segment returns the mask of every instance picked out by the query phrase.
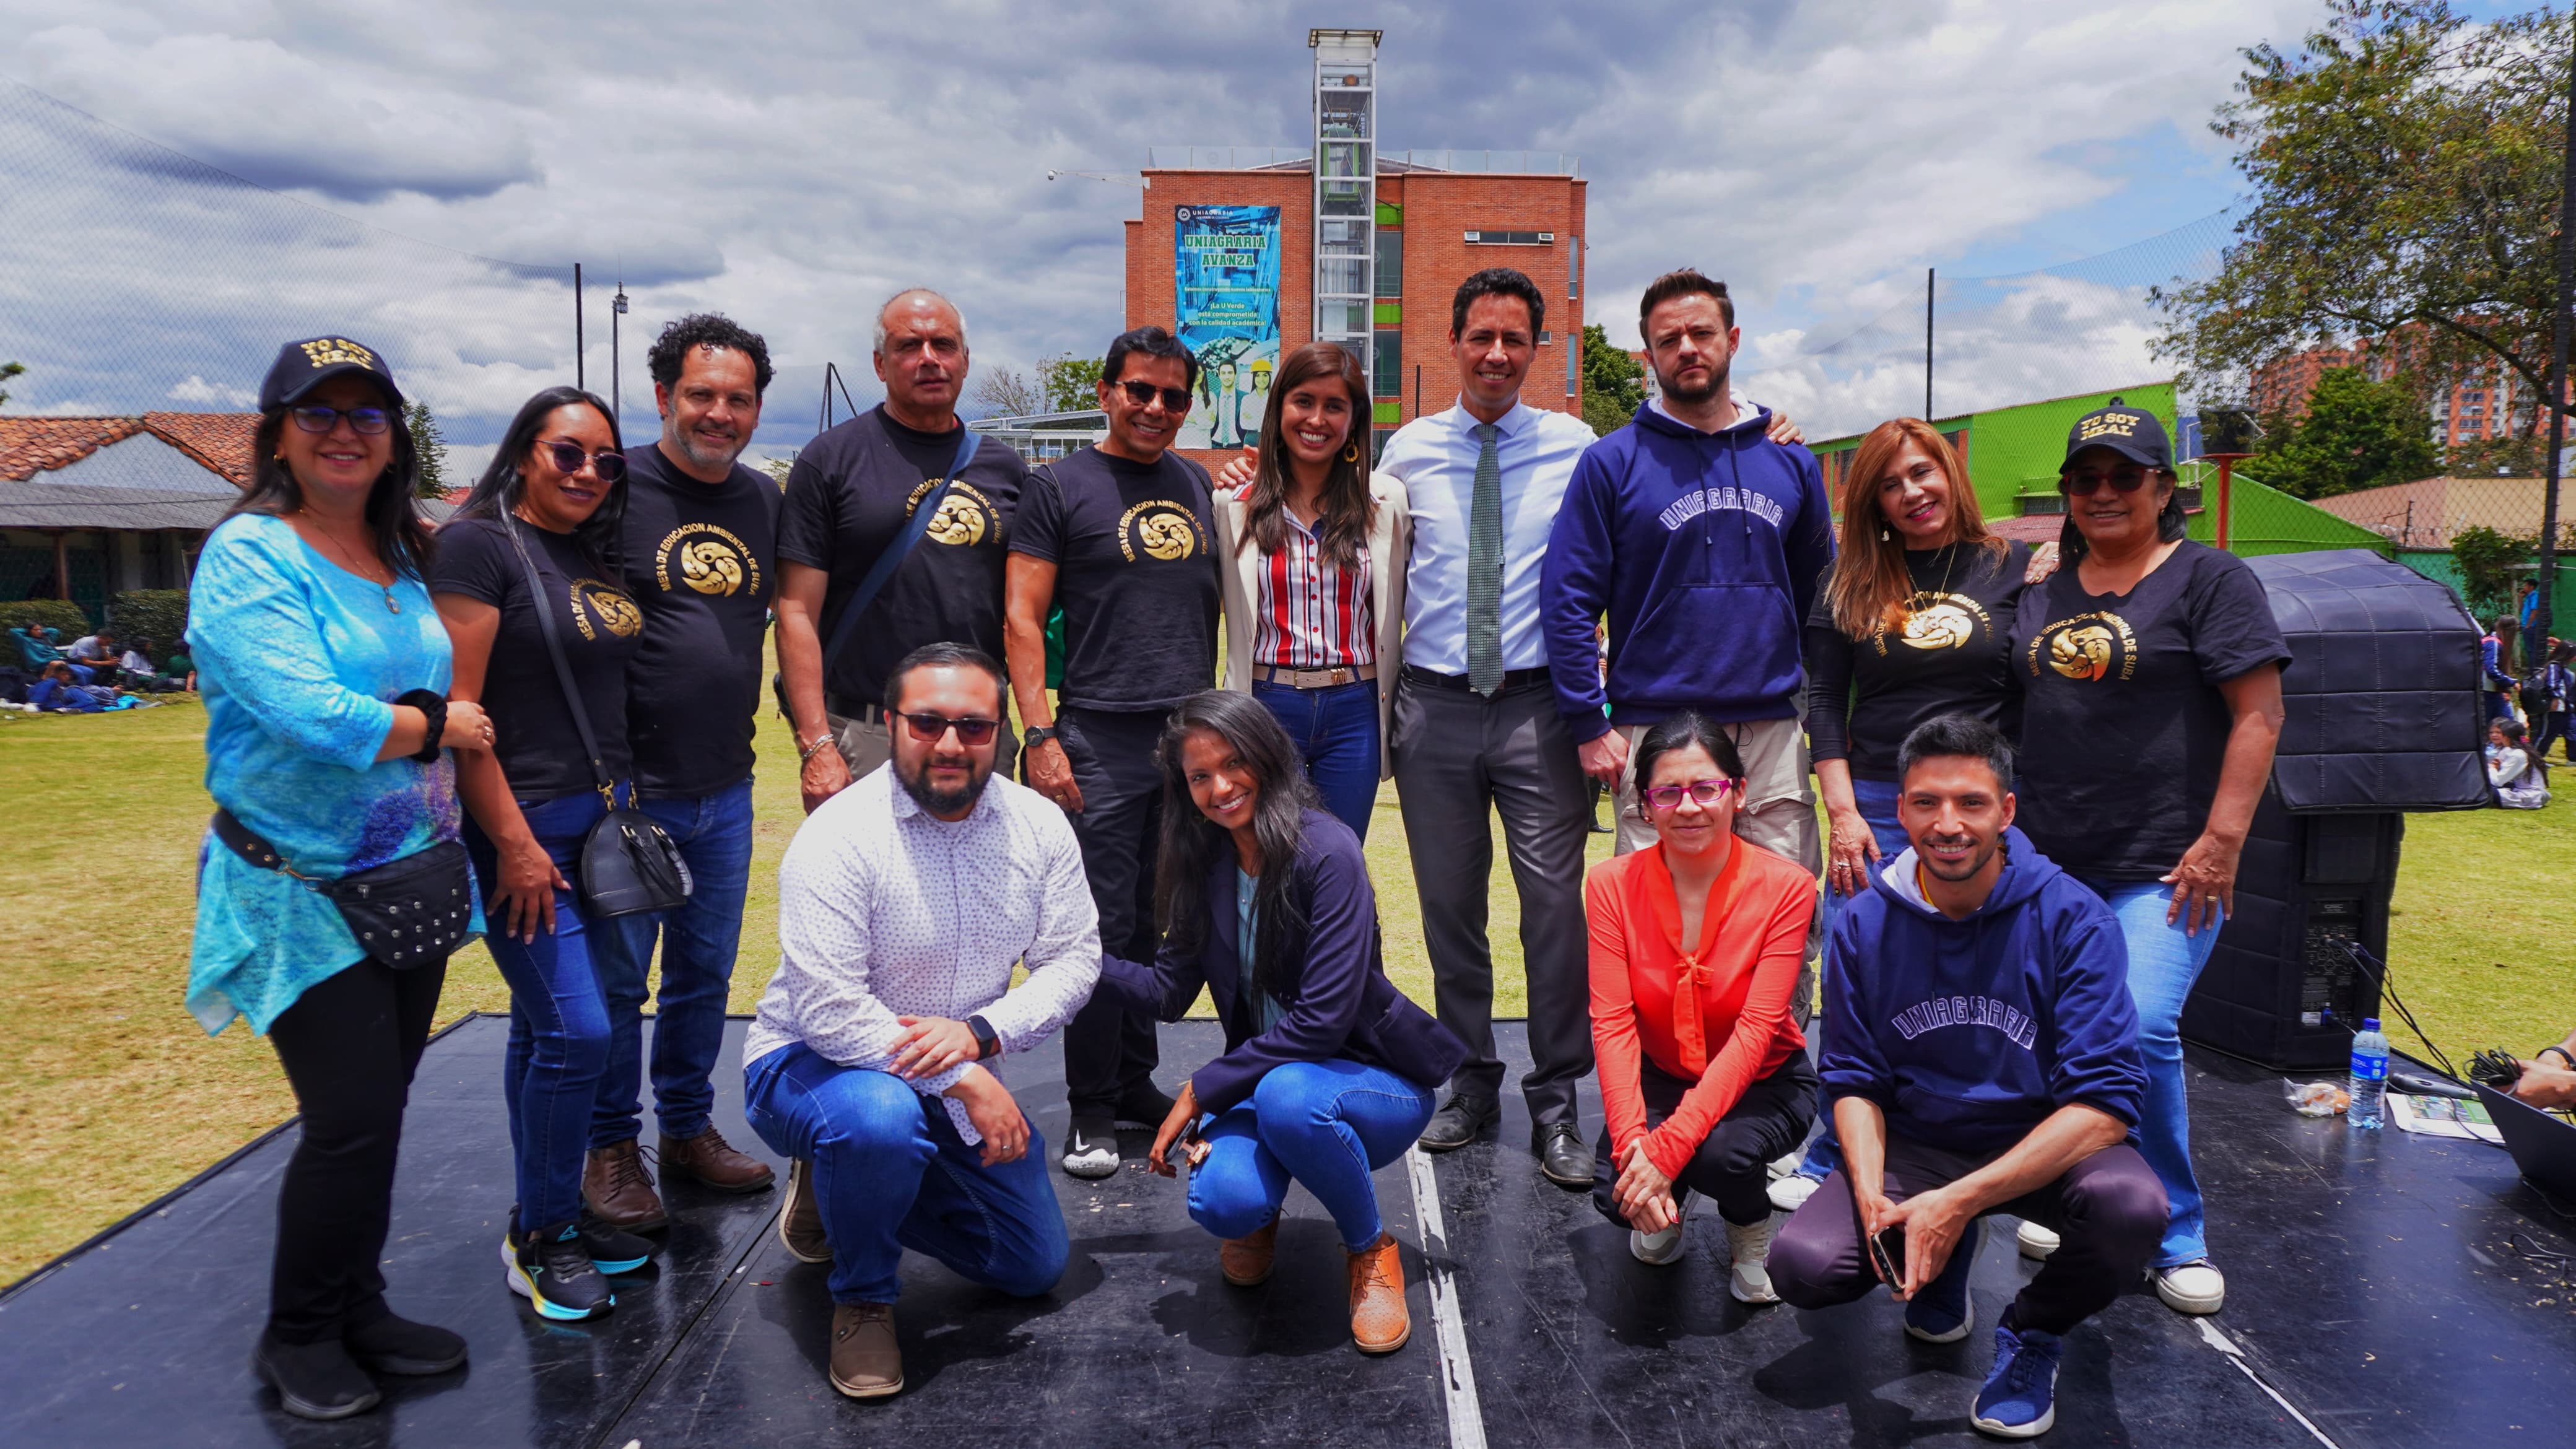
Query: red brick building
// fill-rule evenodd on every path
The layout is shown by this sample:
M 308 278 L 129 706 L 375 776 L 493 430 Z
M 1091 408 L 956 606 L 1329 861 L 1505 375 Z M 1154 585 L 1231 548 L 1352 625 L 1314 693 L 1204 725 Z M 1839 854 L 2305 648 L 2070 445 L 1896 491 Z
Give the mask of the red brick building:
M 2254 369 L 2251 396 L 2257 414 L 2302 418 L 2319 377 L 2330 368 L 2358 368 L 2374 381 L 2385 381 L 2407 363 L 2408 342 L 2422 338 L 2421 324 L 2411 324 L 2386 339 L 2358 339 L 2349 346 L 2310 348 Z M 2478 441 L 2528 435 L 2533 431 L 2537 393 L 2500 365 L 2491 365 L 2435 389 L 2428 401 L 2433 420 L 2432 439 L 2443 448 Z

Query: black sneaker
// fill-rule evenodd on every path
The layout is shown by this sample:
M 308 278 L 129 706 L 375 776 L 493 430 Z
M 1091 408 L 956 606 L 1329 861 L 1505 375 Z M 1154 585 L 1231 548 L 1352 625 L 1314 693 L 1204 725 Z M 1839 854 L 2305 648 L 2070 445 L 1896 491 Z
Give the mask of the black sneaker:
M 614 1294 L 590 1257 L 577 1224 L 567 1223 L 522 1237 L 513 1231 L 506 1240 L 511 1248 L 507 1283 L 512 1291 L 528 1298 L 539 1315 L 553 1321 L 581 1321 L 602 1316 L 614 1308 Z
M 658 1248 L 652 1241 L 619 1228 L 585 1206 L 578 1223 L 583 1245 L 595 1268 L 603 1275 L 615 1275 L 633 1272 L 642 1267 Z M 518 1209 L 514 1204 L 505 1233 L 504 1263 L 515 1263 L 520 1245 L 516 1224 Z
M 462 1336 L 449 1330 L 408 1320 L 389 1312 L 362 1327 L 344 1330 L 341 1340 L 351 1357 L 370 1372 L 402 1376 L 423 1376 L 441 1374 L 465 1365 L 468 1345 Z
M 1077 1116 L 1072 1121 L 1061 1158 L 1061 1167 L 1066 1174 L 1079 1179 L 1096 1180 L 1113 1177 L 1119 1170 L 1121 1160 L 1114 1119 L 1107 1117 Z
M 1142 1131 L 1158 1131 L 1174 1110 L 1175 1098 L 1163 1093 L 1148 1080 L 1128 1091 L 1121 1099 L 1116 1109 L 1114 1125 L 1117 1130 Z
M 277 1391 L 284 1411 L 299 1417 L 316 1420 L 338 1420 L 366 1412 L 381 1402 L 381 1392 L 337 1337 L 313 1344 L 283 1344 L 264 1331 L 254 1350 L 252 1365 L 255 1375 Z

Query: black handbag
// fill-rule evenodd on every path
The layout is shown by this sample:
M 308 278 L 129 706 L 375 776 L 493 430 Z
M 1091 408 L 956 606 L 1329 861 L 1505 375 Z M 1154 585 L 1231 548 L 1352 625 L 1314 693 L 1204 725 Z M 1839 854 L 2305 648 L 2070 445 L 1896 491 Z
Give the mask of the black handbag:
M 684 904 L 692 891 L 693 880 L 678 847 L 658 823 L 640 810 L 618 806 L 614 782 L 605 768 L 592 726 L 577 690 L 560 637 L 546 587 L 520 537 L 515 519 L 505 522 L 526 575 L 529 597 L 561 689 L 587 755 L 607 812 L 586 837 L 577 865 L 577 879 L 586 917 L 601 918 L 669 910 Z
M 445 840 L 406 857 L 333 879 L 310 878 L 293 870 L 270 843 L 251 833 L 229 810 L 218 808 L 211 823 L 220 841 L 253 866 L 283 874 L 331 900 L 360 946 L 370 958 L 394 969 L 407 969 L 444 960 L 463 945 L 470 931 L 473 908 L 467 853 L 459 841 Z

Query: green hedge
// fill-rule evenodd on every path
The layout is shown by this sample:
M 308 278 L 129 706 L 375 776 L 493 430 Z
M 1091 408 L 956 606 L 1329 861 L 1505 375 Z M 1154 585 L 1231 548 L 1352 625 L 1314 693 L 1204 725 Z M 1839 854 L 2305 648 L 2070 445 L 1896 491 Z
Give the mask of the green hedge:
M 39 599 L 0 603 L 0 629 L 22 627 L 33 624 L 55 628 L 62 632 L 61 644 L 66 645 L 90 632 L 90 624 L 86 615 L 76 604 L 63 600 Z M 4 662 L 14 665 L 16 661 L 13 656 Z
M 140 590 L 114 594 L 106 610 L 109 626 L 123 644 L 146 637 L 154 642 L 156 664 L 181 647 L 188 618 L 188 593 L 184 590 Z

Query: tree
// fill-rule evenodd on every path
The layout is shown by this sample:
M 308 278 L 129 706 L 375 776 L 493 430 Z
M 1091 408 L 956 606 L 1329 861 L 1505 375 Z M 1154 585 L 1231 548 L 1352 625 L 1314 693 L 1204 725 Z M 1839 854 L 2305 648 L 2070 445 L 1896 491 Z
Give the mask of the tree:
M 1036 382 L 1043 399 L 1045 411 L 1065 412 L 1092 409 L 1099 407 L 1096 386 L 1103 373 L 1103 360 L 1096 358 L 1075 358 L 1065 353 L 1043 358 L 1037 365 Z
M 793 466 L 793 459 L 772 457 L 763 460 L 759 467 L 778 484 L 783 491 Z
M 2248 471 L 2267 485 L 2307 500 L 2434 476 L 2440 471 L 2430 435 L 2431 419 L 2414 387 L 2401 378 L 2375 383 L 2358 369 L 2338 368 L 2323 371 L 2308 399 L 2306 415 L 2294 422 L 2285 416 L 2269 418 Z
M 2483 525 L 2460 530 L 2452 536 L 2453 561 L 2463 576 L 2465 602 L 2482 625 L 2513 610 L 2515 583 L 2522 577 L 2537 549 L 2537 537 L 2511 537 Z
M 446 451 L 442 433 L 434 416 L 425 402 L 415 399 L 404 406 L 404 420 L 411 436 L 418 463 L 418 477 L 416 496 L 426 499 L 444 498 L 447 488 L 444 470 Z
M 988 408 L 993 415 L 1020 416 L 1044 411 L 1040 392 L 1027 375 L 1008 367 L 998 367 L 979 376 L 973 392 L 973 400 Z
M 24 374 L 26 369 L 22 363 L 13 361 L 0 364 L 0 384 L 9 380 Z M 0 405 L 5 405 L 11 395 L 4 389 L 0 389 Z
M 2365 337 L 2399 347 L 2405 368 L 2429 380 L 2461 376 L 2502 364 L 2532 396 L 2544 395 L 2550 343 L 2570 20 L 2545 8 L 2481 25 L 2454 14 L 2445 0 L 2329 0 L 2327 21 L 2291 52 L 2264 43 L 2246 50 L 2239 100 L 2220 106 L 2211 129 L 2233 143 L 2252 198 L 2214 278 L 2153 293 L 2170 320 L 2157 349 L 2209 382 L 2305 348 Z
M 1611 344 L 1602 326 L 1587 323 L 1583 329 L 1580 404 L 1582 418 L 1602 437 L 1629 423 L 1644 399 L 1644 366 L 1626 350 Z
M 2543 474 L 2547 452 L 2544 413 L 2541 433 L 2465 440 L 2448 448 L 2443 458 L 2445 471 L 2454 477 L 2490 476 L 2538 477 Z

